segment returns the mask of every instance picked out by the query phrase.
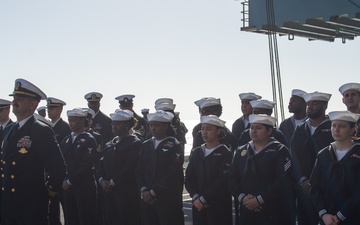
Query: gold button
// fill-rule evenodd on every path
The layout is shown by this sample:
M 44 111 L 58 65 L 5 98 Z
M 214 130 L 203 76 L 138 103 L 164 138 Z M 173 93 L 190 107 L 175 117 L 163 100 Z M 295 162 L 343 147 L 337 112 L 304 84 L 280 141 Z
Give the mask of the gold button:
M 16 163 L 15 160 L 14 162 L 13 160 L 12 165 L 14 165 L 15 167 Z
M 1 170 L 3 170 L 2 166 L 0 169 Z
M 5 161 L 2 161 L 2 164 L 5 164 Z
M 2 191 L 4 191 L 4 187 L 2 187 Z
M 4 174 L 2 174 L 1 177 L 4 178 Z
M 15 188 L 13 188 L 12 187 L 11 192 L 15 192 Z
M 14 179 L 16 177 L 13 175 L 11 175 L 11 179 Z

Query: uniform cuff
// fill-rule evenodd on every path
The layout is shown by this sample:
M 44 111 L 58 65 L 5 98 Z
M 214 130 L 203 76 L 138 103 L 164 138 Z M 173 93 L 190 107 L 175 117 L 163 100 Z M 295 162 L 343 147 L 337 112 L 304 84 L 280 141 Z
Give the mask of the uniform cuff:
M 340 219 L 338 220 L 344 221 L 346 218 L 339 210 L 336 214 L 336 216 Z
M 255 198 L 257 198 L 257 200 L 260 204 L 264 204 L 264 201 L 261 195 L 259 195 Z
M 192 201 L 194 201 L 201 196 L 198 194 L 194 194 L 192 198 Z
M 320 218 L 325 214 L 327 213 L 327 210 L 325 209 L 323 209 L 319 211 L 319 216 Z
M 142 192 L 146 190 L 147 190 L 149 189 L 145 186 L 144 186 L 139 190 Z
M 152 197 L 155 198 L 156 197 L 156 193 L 152 190 L 149 191 Z
M 199 200 L 203 205 L 207 205 L 207 202 L 203 196 L 202 195 L 199 199 Z
M 246 194 L 242 193 L 238 196 L 238 200 L 240 204 L 242 200 L 245 196 L 245 195 Z
M 103 181 L 104 180 L 102 176 L 101 179 L 100 177 L 98 181 L 99 183 L 100 185 Z
M 303 176 L 305 177 L 301 177 L 299 181 L 299 185 L 301 186 L 305 180 L 308 180 L 307 177 Z
M 112 178 L 110 181 L 110 185 L 113 186 L 115 186 L 116 185 L 113 180 Z
M 72 185 L 69 179 L 67 179 L 66 182 L 69 186 L 73 186 Z

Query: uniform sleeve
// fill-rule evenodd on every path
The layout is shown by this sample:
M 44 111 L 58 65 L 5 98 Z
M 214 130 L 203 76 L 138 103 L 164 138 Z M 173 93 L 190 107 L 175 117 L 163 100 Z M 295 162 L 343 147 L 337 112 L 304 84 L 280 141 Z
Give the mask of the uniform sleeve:
M 196 153 L 192 152 L 192 154 L 190 157 L 190 159 L 188 164 L 186 168 L 185 175 L 185 187 L 188 192 L 189 192 L 190 196 L 191 197 L 192 197 L 194 201 L 198 196 L 199 198 L 197 185 L 198 183 L 198 178 L 196 174 L 194 162 L 196 159 Z
M 145 187 L 146 187 L 144 172 L 145 174 L 145 165 L 144 167 L 145 157 L 144 159 L 145 152 L 144 152 L 146 148 L 143 146 L 145 146 L 144 142 L 141 146 L 138 160 L 136 166 L 136 171 L 135 173 L 137 186 L 139 190 Z
M 66 175 L 66 168 L 65 164 L 64 159 L 59 146 L 56 140 L 54 132 L 50 128 L 46 126 L 47 127 L 42 127 L 39 131 L 39 136 L 41 140 L 37 142 L 41 145 L 36 148 L 41 159 L 48 173 L 47 184 L 50 190 L 56 192 L 60 189 L 63 181 Z
M 241 192 L 242 194 L 241 185 L 241 179 L 240 168 L 239 163 L 241 155 L 240 156 L 242 150 L 237 150 L 232 161 L 229 178 L 229 186 L 231 194 L 237 199 L 240 194 Z
M 311 188 L 310 194 L 309 196 L 314 205 L 318 212 L 320 217 L 327 212 L 326 209 L 326 205 L 325 207 L 324 201 L 321 194 L 323 192 L 321 182 L 321 167 L 319 157 L 317 157 L 315 164 L 313 168 L 310 180 Z

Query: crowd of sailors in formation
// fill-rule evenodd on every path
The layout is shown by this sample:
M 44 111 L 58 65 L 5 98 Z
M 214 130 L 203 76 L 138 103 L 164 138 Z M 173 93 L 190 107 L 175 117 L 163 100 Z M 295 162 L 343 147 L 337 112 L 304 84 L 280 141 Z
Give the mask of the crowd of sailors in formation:
M 207 97 L 194 101 L 201 115 L 199 123 L 192 129 L 193 143 L 188 164 L 184 169 L 184 147 L 188 130 L 175 111 L 175 105 L 172 98 L 160 98 L 155 101 L 155 112 L 149 114 L 149 109 L 142 109 L 142 117 L 133 110 L 134 95 L 123 95 L 116 97 L 120 107 L 108 116 L 100 110 L 101 93 L 95 92 L 88 93 L 84 97 L 88 103 L 88 108 L 75 108 L 67 111 L 68 123 L 60 117 L 66 103 L 60 99 L 46 96 L 37 86 L 24 79 L 16 79 L 12 101 L 0 98 L 1 185 L 1 225 L 60 225 L 60 206 L 63 210 L 65 225 L 184 225 L 182 197 L 184 186 L 192 199 L 192 219 L 194 225 L 315 225 L 319 223 L 329 225 L 341 224 L 360 225 L 360 146 L 359 141 L 360 83 L 347 83 L 340 86 L 339 91 L 346 109 L 325 113 L 332 94 L 315 91 L 308 93 L 297 88 L 292 91 L 288 107 L 292 116 L 281 122 L 272 116 L 275 103 L 251 92 L 240 94 L 242 116 L 233 123 L 231 130 L 225 126 L 225 121 L 221 119 L 222 107 L 220 99 Z M 11 107 L 17 121 L 13 122 L 9 117 Z M 46 107 L 39 107 L 40 100 L 46 100 Z M 235 218 L 231 213 L 235 207 Z

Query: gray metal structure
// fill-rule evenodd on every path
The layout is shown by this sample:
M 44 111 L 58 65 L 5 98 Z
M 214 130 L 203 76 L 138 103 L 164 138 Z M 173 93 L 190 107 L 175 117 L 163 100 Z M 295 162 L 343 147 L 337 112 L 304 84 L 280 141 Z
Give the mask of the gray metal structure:
M 287 35 L 290 41 L 296 36 L 304 37 L 310 40 L 321 40 L 333 42 L 337 38 L 341 38 L 344 44 L 348 40 L 353 40 L 356 36 L 360 35 L 360 0 L 271 0 L 273 5 L 275 27 L 271 26 L 267 17 L 268 0 L 244 0 L 243 4 L 243 25 L 241 30 L 244 31 L 267 34 L 272 30 L 281 36 Z

